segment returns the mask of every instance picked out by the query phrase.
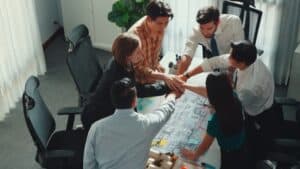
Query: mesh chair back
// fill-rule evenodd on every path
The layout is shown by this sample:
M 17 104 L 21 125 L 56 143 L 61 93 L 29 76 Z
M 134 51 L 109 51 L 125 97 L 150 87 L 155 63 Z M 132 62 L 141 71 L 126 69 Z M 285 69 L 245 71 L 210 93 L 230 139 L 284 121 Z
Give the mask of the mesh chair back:
M 244 28 L 245 34 L 246 39 L 250 40 L 254 45 L 256 42 L 258 32 L 261 20 L 262 12 L 262 11 L 257 9 L 252 6 L 245 5 L 240 2 L 234 2 L 225 0 L 223 3 L 223 6 L 222 13 L 231 14 L 239 16 L 242 22 Z
M 102 70 L 97 59 L 94 49 L 91 42 L 90 36 L 88 34 L 88 28 L 84 25 L 79 25 L 72 30 L 68 38 L 69 46 L 69 53 L 67 59 L 67 64 L 68 66 L 80 96 L 84 98 L 90 93 L 94 91 L 96 87 L 98 81 L 102 75 Z
M 46 149 L 48 142 L 48 141 L 55 129 L 55 121 L 43 99 L 40 94 L 38 87 L 39 87 L 39 81 L 36 77 L 32 76 L 26 81 L 25 89 L 25 93 L 24 91 L 22 102 L 23 100 L 23 110 L 25 118 L 26 123 L 32 137 L 39 151 L 44 152 Z

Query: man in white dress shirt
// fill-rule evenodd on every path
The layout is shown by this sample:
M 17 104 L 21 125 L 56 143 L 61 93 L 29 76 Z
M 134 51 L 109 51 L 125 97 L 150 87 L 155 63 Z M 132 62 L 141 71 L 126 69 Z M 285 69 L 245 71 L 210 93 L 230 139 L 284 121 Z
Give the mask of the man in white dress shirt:
M 235 41 L 244 40 L 244 31 L 240 20 L 238 16 L 228 14 L 224 14 L 220 15 L 218 8 L 212 7 L 207 7 L 199 10 L 197 14 L 196 20 L 198 24 L 193 28 L 192 33 L 189 37 L 185 45 L 185 47 L 178 69 L 178 74 L 180 74 L 187 70 L 198 46 L 200 44 L 206 49 L 203 57 L 208 57 L 212 57 L 212 55 L 217 56 L 223 54 L 229 53 L 230 49 L 230 42 Z M 212 53 L 206 56 L 205 52 L 206 53 Z M 214 39 L 215 45 L 212 44 Z M 217 53 L 212 51 L 217 50 Z
M 83 168 L 86 169 L 141 169 L 145 168 L 152 140 L 169 118 L 175 107 L 175 98 L 180 95 L 174 93 L 170 93 L 160 107 L 156 111 L 145 114 L 138 114 L 134 109 L 137 100 L 136 89 L 132 81 L 128 78 L 124 78 L 112 84 L 111 95 L 112 101 L 116 109 L 113 115 L 109 116 L 94 123 L 89 131 L 85 146 Z
M 255 46 L 249 41 L 244 40 L 231 43 L 231 50 L 230 54 L 226 54 L 219 57 L 215 57 L 205 60 L 197 67 L 181 76 L 182 80 L 187 80 L 187 78 L 199 73 L 213 71 L 214 69 L 231 67 L 236 68 L 236 79 L 233 85 L 246 113 L 246 122 L 247 136 L 251 145 L 255 155 L 263 155 L 264 151 L 268 144 L 268 140 L 278 132 L 281 116 L 274 111 L 273 100 L 274 102 L 274 84 L 273 75 L 261 60 L 257 58 L 257 51 Z

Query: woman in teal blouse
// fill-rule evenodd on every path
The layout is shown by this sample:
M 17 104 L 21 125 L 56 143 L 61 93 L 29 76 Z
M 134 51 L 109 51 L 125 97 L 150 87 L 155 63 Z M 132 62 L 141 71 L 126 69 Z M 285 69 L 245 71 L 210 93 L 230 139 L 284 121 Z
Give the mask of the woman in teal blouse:
M 214 74 L 209 74 L 206 80 L 206 88 L 202 87 L 185 84 L 185 88 L 204 96 L 208 98 L 211 108 L 215 111 L 212 114 L 211 119 L 208 121 L 207 130 L 203 140 L 196 150 L 182 149 L 181 153 L 187 158 L 191 160 L 196 160 L 207 151 L 210 146 L 216 138 L 220 146 L 221 152 L 221 169 L 244 169 L 249 167 L 247 160 L 245 148 L 245 133 L 243 117 L 242 111 L 243 112 L 241 104 L 237 97 L 234 93 L 230 82 L 226 74 L 218 73 L 212 73 Z

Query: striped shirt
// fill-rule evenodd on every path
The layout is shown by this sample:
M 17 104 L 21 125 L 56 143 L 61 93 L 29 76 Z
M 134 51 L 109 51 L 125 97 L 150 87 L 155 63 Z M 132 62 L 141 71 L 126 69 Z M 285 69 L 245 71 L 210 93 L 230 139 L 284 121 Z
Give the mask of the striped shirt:
M 163 32 L 161 33 L 152 32 L 149 27 L 148 24 L 149 24 L 147 20 L 146 21 L 147 16 L 145 16 L 142 18 L 133 25 L 128 31 L 128 32 L 132 32 L 138 36 L 140 38 L 142 51 L 142 58 L 140 62 L 134 65 L 135 75 L 137 82 L 142 83 L 151 83 L 155 82 L 155 79 L 149 77 L 152 71 L 157 71 L 162 72 L 159 65 L 159 56 L 161 48 L 162 41 L 164 34 Z

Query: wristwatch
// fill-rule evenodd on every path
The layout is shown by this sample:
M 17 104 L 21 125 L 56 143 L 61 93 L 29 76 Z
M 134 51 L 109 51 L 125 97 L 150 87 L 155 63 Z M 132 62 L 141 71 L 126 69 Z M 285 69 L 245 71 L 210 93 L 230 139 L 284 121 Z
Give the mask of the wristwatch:
M 184 75 L 187 79 L 191 77 L 190 76 L 188 72 L 185 72 Z

